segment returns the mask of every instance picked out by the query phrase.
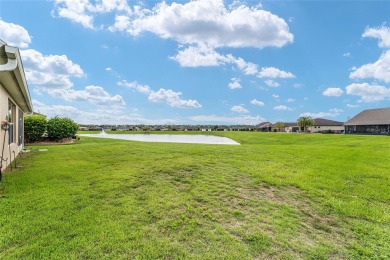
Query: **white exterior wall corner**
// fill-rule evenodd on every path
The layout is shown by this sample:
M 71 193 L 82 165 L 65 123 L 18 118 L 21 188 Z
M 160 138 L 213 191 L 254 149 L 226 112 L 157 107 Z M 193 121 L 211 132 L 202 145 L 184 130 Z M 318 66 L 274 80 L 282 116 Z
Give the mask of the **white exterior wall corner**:
M 29 92 L 19 51 L 18 49 L 7 45 L 2 41 L 0 39 L 0 121 L 4 120 L 8 114 L 8 105 L 10 100 L 16 107 L 14 117 L 14 142 L 9 145 L 9 135 L 8 131 L 0 130 L 0 156 L 3 156 L 2 171 L 11 163 L 21 150 L 21 146 L 18 146 L 18 135 L 24 136 L 24 133 L 19 133 L 19 124 L 18 120 L 20 110 L 23 113 L 32 113 L 32 104 Z

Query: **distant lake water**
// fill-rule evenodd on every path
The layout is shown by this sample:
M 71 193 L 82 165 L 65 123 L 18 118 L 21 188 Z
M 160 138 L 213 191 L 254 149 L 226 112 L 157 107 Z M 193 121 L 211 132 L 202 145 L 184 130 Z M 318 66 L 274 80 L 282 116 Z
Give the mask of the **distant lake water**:
M 169 134 L 111 134 L 101 133 L 99 134 L 80 134 L 79 136 L 93 137 L 98 138 L 108 138 L 113 139 L 128 140 L 146 142 L 158 142 L 181 143 L 185 143 L 206 144 L 231 145 L 240 145 L 239 143 L 229 138 L 225 137 L 216 136 L 210 135 L 183 135 L 179 134 L 175 135 Z

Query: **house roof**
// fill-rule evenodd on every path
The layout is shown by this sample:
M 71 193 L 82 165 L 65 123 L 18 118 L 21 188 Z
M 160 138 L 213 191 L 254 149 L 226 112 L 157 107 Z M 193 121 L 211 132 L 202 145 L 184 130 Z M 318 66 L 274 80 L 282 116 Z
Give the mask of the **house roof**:
M 269 122 L 263 122 L 254 127 L 261 128 L 266 127 L 270 127 L 272 124 Z
M 298 127 L 298 126 L 297 122 L 284 122 L 285 127 Z
M 23 111 L 28 113 L 32 112 L 32 104 L 30 95 L 28 87 L 26 80 L 22 62 L 18 48 L 12 47 L 7 45 L 4 41 L 0 40 L 0 84 L 7 90 L 9 94 Z
M 344 123 L 342 122 L 331 120 L 320 118 L 315 118 L 314 121 L 314 126 L 343 126 Z
M 385 108 L 373 109 L 365 110 L 361 112 L 354 117 L 347 121 L 344 125 L 385 125 L 390 124 L 390 106 L 389 108 Z

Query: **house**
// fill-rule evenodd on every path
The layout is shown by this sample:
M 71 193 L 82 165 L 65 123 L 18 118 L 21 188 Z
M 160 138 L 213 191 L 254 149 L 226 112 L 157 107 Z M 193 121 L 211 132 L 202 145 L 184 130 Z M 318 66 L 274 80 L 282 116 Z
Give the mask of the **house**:
M 289 133 L 292 132 L 298 132 L 300 131 L 300 127 L 298 126 L 297 122 L 287 122 L 285 123 L 284 124 L 285 128 L 284 131 Z M 275 128 L 275 125 L 273 125 L 273 128 Z
M 344 124 L 346 133 L 374 134 L 390 134 L 390 107 L 386 108 L 372 109 L 365 110 L 361 112 L 349 120 Z
M 320 118 L 315 118 L 314 121 L 314 125 L 306 128 L 312 133 L 320 133 L 320 132 L 324 133 L 329 132 L 336 133 L 340 133 L 344 131 L 344 123 L 342 122 L 331 120 Z
M 263 122 L 261 123 L 256 126 L 255 127 L 257 131 L 266 132 L 271 132 L 272 130 L 272 128 L 273 124 L 269 122 Z
M 23 149 L 24 141 L 24 114 L 32 112 L 32 104 L 20 54 L 18 49 L 7 45 L 4 41 L 0 40 L 0 119 L 1 123 L 0 140 L 1 171 L 14 160 L 18 154 Z

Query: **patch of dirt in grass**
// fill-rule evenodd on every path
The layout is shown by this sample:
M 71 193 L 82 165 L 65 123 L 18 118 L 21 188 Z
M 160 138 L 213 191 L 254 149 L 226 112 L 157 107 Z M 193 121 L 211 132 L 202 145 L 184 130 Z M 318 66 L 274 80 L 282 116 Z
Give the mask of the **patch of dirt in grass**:
M 261 231 L 273 239 L 266 253 L 259 253 L 259 257 L 269 257 L 271 254 L 277 258 L 286 256 L 304 258 L 310 255 L 317 257 L 343 258 L 347 245 L 348 240 L 353 239 L 347 230 L 342 228 L 341 220 L 336 215 L 328 214 L 321 212 L 315 202 L 303 193 L 299 188 L 293 187 L 275 187 L 264 184 L 261 184 L 256 187 L 246 185 L 236 188 L 237 193 L 235 197 L 224 201 L 224 203 L 233 216 L 225 224 L 235 237 L 240 236 L 244 236 L 251 232 Z

